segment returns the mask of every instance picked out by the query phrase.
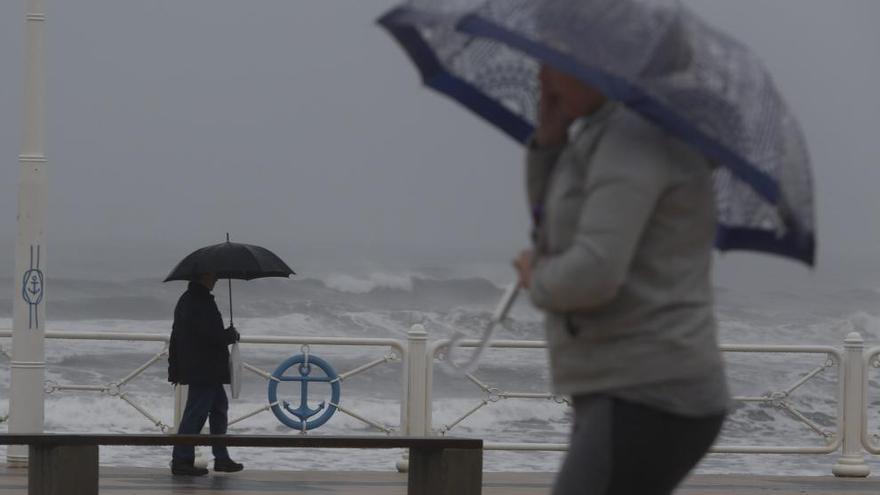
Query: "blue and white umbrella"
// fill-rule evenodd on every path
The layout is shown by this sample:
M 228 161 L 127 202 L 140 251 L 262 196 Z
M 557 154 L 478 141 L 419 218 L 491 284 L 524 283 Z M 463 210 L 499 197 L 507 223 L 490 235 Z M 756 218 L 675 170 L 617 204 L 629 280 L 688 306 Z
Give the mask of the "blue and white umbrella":
M 810 162 L 802 132 L 765 67 L 749 49 L 728 35 L 713 28 L 677 0 L 411 0 L 384 15 L 378 22 L 401 44 L 419 70 L 426 85 L 455 99 L 523 144 L 533 134 L 539 90 L 537 74 L 542 63 L 582 79 L 700 150 L 719 166 L 714 172 L 718 229 L 716 245 L 720 250 L 745 249 L 774 253 L 813 264 L 815 259 L 815 219 Z

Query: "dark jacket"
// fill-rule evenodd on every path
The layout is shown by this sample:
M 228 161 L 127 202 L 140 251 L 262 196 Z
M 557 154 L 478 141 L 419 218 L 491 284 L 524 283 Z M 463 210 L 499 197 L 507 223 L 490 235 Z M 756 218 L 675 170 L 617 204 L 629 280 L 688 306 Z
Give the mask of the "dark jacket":
M 180 298 L 175 309 L 173 327 L 170 340 L 169 353 L 168 381 L 173 383 L 203 385 L 230 384 L 229 357 L 228 345 L 235 341 L 234 331 L 224 328 L 222 317 L 211 293 L 207 288 L 197 282 L 190 282 L 187 290 Z

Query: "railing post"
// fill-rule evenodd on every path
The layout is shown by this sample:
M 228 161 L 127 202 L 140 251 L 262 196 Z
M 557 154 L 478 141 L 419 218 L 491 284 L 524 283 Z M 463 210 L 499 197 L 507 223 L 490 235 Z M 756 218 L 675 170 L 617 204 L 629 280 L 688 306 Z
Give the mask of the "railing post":
M 428 369 L 427 349 L 428 337 L 423 325 L 417 324 L 411 327 L 407 337 L 407 349 L 404 366 L 405 371 L 404 382 L 404 395 L 402 403 L 402 434 L 409 436 L 428 436 L 427 414 L 429 410 L 427 387 L 427 377 Z M 405 453 L 404 458 L 397 462 L 397 471 L 404 472 L 408 470 L 408 458 Z
M 427 375 L 427 333 L 422 325 L 417 324 L 412 326 L 408 334 L 407 373 L 406 408 L 406 420 L 405 431 L 407 435 L 416 436 L 426 436 L 429 431 L 425 420 L 428 406 L 426 389 Z
M 861 431 L 863 424 L 865 389 L 864 364 L 863 360 L 864 342 L 860 334 L 856 332 L 851 332 L 846 337 L 844 347 L 844 360 L 842 364 L 843 378 L 842 396 L 838 401 L 839 415 L 838 420 L 843 422 L 842 429 L 842 454 L 832 468 L 833 475 L 840 477 L 867 477 L 870 473 L 870 468 L 865 462 L 861 442 Z

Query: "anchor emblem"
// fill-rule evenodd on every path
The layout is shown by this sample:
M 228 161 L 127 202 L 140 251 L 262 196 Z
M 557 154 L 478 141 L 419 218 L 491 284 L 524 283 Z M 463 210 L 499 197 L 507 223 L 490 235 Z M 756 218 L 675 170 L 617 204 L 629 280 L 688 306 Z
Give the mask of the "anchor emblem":
M 40 262 L 40 246 L 36 246 L 36 259 L 34 255 L 34 246 L 30 246 L 30 269 L 25 272 L 22 279 L 22 296 L 24 300 L 29 306 L 29 328 L 39 327 L 39 318 L 37 309 L 43 298 L 44 274 L 39 268 Z
M 293 356 L 282 363 L 271 376 L 268 389 L 268 397 L 273 413 L 284 424 L 294 429 L 304 432 L 321 426 L 326 423 L 335 412 L 338 407 L 340 395 L 340 379 L 329 363 L 318 357 L 309 354 L 308 347 L 304 345 L 303 354 Z M 300 382 L 300 398 L 299 407 L 293 408 L 290 402 L 283 400 L 279 402 L 277 395 L 278 385 L 283 382 Z M 309 407 L 308 403 L 309 393 L 309 383 L 329 383 L 331 390 L 331 397 L 329 403 L 322 401 L 314 408 Z M 298 375 L 288 376 L 284 375 L 291 367 L 297 371 Z M 324 376 L 317 376 L 312 374 L 315 369 L 323 370 Z
M 315 410 L 308 407 L 308 383 L 313 380 L 308 377 L 311 373 L 311 364 L 305 363 L 299 364 L 299 372 L 302 378 L 288 378 L 290 379 L 281 378 L 283 381 L 288 380 L 299 380 L 301 383 L 301 391 L 300 406 L 296 409 L 291 409 L 289 401 L 283 401 L 283 407 L 289 412 L 300 419 L 300 421 L 306 421 L 311 417 L 323 410 L 325 406 L 325 401 L 321 402 Z M 326 381 L 323 378 L 318 381 Z

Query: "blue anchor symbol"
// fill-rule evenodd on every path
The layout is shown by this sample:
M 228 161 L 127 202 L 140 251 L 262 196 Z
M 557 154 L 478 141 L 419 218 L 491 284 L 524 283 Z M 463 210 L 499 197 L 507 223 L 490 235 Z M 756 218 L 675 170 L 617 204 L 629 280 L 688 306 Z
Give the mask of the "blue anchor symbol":
M 301 377 L 301 399 L 300 406 L 296 409 L 291 409 L 289 401 L 283 401 L 283 407 L 289 412 L 300 419 L 302 421 L 306 421 L 311 417 L 323 410 L 325 406 L 325 401 L 321 402 L 316 409 L 310 409 L 307 402 L 308 398 L 308 383 L 313 380 L 308 378 L 311 372 L 311 364 L 303 363 L 299 365 L 299 370 Z
M 29 328 L 39 327 L 39 323 L 37 307 L 41 302 L 43 298 L 43 287 L 44 277 L 43 273 L 40 269 L 40 246 L 36 246 L 36 259 L 34 255 L 34 246 L 30 247 L 30 269 L 25 272 L 22 279 L 22 297 L 29 307 Z
M 35 273 L 31 278 L 31 286 L 28 290 L 34 297 L 41 292 L 40 285 L 41 284 L 38 276 Z
M 268 391 L 268 397 L 273 413 L 282 423 L 294 429 L 304 432 L 321 426 L 326 423 L 338 408 L 340 396 L 340 378 L 329 364 L 321 358 L 308 354 L 307 349 L 304 354 L 293 356 L 282 363 L 273 373 L 269 382 Z M 289 401 L 278 401 L 277 392 L 278 385 L 283 382 L 300 382 L 300 405 L 294 409 Z M 321 401 L 315 409 L 308 406 L 309 382 L 326 383 L 331 387 L 331 397 L 329 402 Z M 298 371 L 298 376 L 285 376 L 285 372 L 292 368 Z M 313 376 L 312 372 L 316 368 L 324 372 L 324 376 Z

